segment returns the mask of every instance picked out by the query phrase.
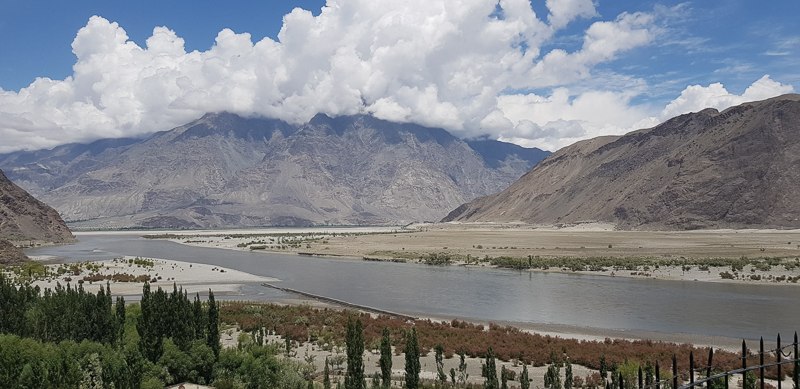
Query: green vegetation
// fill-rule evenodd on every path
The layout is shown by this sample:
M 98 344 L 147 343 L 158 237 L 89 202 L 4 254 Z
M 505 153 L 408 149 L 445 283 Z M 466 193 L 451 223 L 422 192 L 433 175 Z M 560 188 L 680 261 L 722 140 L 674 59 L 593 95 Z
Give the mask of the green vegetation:
M 421 367 L 419 359 L 420 357 L 420 351 L 417 333 L 416 326 L 412 326 L 406 337 L 405 360 L 405 389 L 417 389 L 420 385 L 420 377 Z
M 391 381 L 391 371 L 392 365 L 390 332 L 387 326 L 383 328 L 381 340 L 380 349 L 381 356 L 380 357 L 379 364 L 381 371 L 381 380 L 383 388 L 389 388 Z
M 277 346 L 251 342 L 246 347 L 220 350 L 217 306 L 211 293 L 208 304 L 201 303 L 198 295 L 192 304 L 182 290 L 173 288 L 172 294 L 159 289 L 152 293 L 146 283 L 141 304 L 126 305 L 121 297 L 113 303 L 108 285 L 95 294 L 85 292 L 81 286 L 40 290 L 27 284 L 17 287 L 0 273 L 0 388 L 77 388 L 92 387 L 121 389 L 162 388 L 166 385 L 186 381 L 203 384 L 211 384 L 218 388 L 294 388 L 307 382 L 309 371 L 307 365 L 276 357 L 279 351 Z
M 347 350 L 347 368 L 345 378 L 345 389 L 366 389 L 366 383 L 364 377 L 364 370 L 363 355 L 364 349 L 363 326 L 359 317 L 354 324 L 352 317 L 348 318 L 346 344 Z

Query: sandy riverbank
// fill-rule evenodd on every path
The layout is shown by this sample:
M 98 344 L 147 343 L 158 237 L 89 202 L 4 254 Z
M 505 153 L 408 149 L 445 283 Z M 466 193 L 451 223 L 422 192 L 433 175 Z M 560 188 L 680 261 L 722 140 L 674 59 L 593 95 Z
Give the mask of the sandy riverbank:
M 120 259 L 115 259 L 75 264 L 68 264 L 48 265 L 50 273 L 55 273 L 59 267 L 69 268 L 74 267 L 78 269 L 79 275 L 73 271 L 45 280 L 39 280 L 32 284 L 42 288 L 55 288 L 56 283 L 78 285 L 79 280 L 83 280 L 82 284 L 85 290 L 95 293 L 101 285 L 106 285 L 106 280 L 89 282 L 83 277 L 102 276 L 110 276 L 123 274 L 135 277 L 144 276 L 150 280 L 152 289 L 159 287 L 171 291 L 174 284 L 191 294 L 199 293 L 206 296 L 210 287 L 216 295 L 236 295 L 244 283 L 265 282 L 279 281 L 274 278 L 258 276 L 236 270 L 215 266 L 171 260 L 144 258 L 148 263 L 152 261 L 152 265 L 132 263 L 136 261 L 135 257 L 126 256 Z M 109 280 L 111 290 L 113 295 L 133 296 L 141 294 L 144 282 L 116 282 Z M 32 258 L 41 260 L 46 258 Z
M 457 258 L 511 257 L 574 258 L 608 257 L 621 258 L 643 258 L 654 261 L 661 259 L 758 258 L 800 258 L 800 230 L 714 230 L 692 231 L 614 231 L 613 226 L 602 224 L 585 224 L 563 227 L 514 224 L 450 224 L 444 223 L 357 231 L 321 229 L 294 231 L 293 237 L 278 237 L 275 233 L 255 230 L 249 235 L 243 237 L 240 230 L 191 232 L 174 232 L 171 240 L 178 243 L 233 250 L 309 255 L 361 260 L 365 257 L 380 260 L 400 260 L 410 262 L 429 254 L 444 254 Z M 735 279 L 725 279 L 719 274 L 725 272 L 734 273 L 730 266 L 701 268 L 696 266 L 687 269 L 680 266 L 643 266 L 626 270 L 607 268 L 603 271 L 577 271 L 581 273 L 626 277 L 715 282 L 761 283 L 779 285 L 800 285 L 790 279 L 800 277 L 800 265 L 791 269 L 778 265 L 766 270 L 748 266 L 738 271 Z M 572 272 L 568 269 L 552 267 L 546 270 L 537 269 L 533 271 Z M 473 263 L 469 266 L 489 267 L 487 262 Z M 456 260 L 453 265 L 463 265 L 464 261 Z

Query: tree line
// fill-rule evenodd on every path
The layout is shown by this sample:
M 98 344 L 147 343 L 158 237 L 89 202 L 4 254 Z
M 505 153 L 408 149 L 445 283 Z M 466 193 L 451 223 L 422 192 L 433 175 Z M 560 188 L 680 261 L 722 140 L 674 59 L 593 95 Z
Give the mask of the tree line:
M 127 305 L 121 296 L 114 303 L 108 284 L 95 293 L 86 292 L 81 285 L 75 288 L 58 284 L 51 290 L 26 285 L 16 286 L 0 273 L 0 388 L 76 388 L 154 389 L 186 381 L 202 384 L 212 384 L 219 388 L 305 388 L 307 367 L 276 357 L 280 350 L 274 345 L 262 345 L 241 349 L 221 349 L 219 307 L 210 289 L 207 302 L 202 302 L 198 293 L 192 302 L 185 291 L 176 287 L 169 293 L 160 288 L 152 291 L 148 282 L 144 284 L 141 303 Z

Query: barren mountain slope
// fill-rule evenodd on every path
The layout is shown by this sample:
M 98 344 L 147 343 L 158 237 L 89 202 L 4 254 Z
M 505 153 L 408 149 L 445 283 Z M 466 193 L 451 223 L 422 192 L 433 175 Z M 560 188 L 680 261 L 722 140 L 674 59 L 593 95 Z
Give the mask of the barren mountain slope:
M 763 101 L 743 104 L 718 113 L 714 108 L 679 116 L 653 128 L 636 131 L 620 137 L 603 137 L 580 142 L 557 151 L 501 193 L 480 198 L 458 207 L 443 221 L 484 222 L 571 223 L 589 221 L 611 222 L 624 229 L 673 229 L 765 227 L 800 227 L 800 95 L 786 95 Z
M 0 239 L 0 265 L 14 264 L 16 263 L 25 262 L 31 260 L 22 252 L 23 251 L 7 240 Z
M 491 157 L 484 158 L 467 144 L 442 129 L 387 122 L 368 116 L 348 116 L 332 118 L 319 114 L 305 125 L 293 125 L 277 120 L 244 118 L 225 112 L 207 115 L 196 121 L 138 142 L 107 142 L 91 147 L 92 154 L 75 145 L 59 154 L 39 152 L 39 159 L 23 153 L 0 157 L 0 166 L 13 167 L 14 176 L 40 192 L 38 196 L 51 204 L 75 225 L 91 227 L 153 227 L 190 228 L 223 226 L 380 224 L 439 219 L 455 206 L 475 197 L 502 190 L 549 153 L 494 141 L 476 141 L 491 152 Z M 80 154 L 71 161 L 60 154 Z
M 2 171 L 0 171 L 0 239 L 15 240 L 33 240 L 45 242 L 63 243 L 75 241 L 74 237 L 62 219 L 56 211 L 44 203 L 36 199 L 6 178 Z

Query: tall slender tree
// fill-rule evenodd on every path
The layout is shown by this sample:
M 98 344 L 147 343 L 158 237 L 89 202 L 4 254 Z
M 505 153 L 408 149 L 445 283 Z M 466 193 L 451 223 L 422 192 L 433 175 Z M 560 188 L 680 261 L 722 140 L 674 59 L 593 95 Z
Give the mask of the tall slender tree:
M 419 359 L 420 355 L 416 327 L 412 327 L 410 331 L 407 334 L 405 354 L 405 384 L 407 389 L 418 389 L 420 381 L 420 373 L 421 367 Z
M 123 296 L 118 296 L 116 300 L 115 311 L 115 326 L 116 330 L 115 339 L 118 345 L 122 345 L 124 336 L 126 317 L 126 308 L 124 298 Z
M 572 389 L 573 385 L 573 377 L 572 366 L 568 358 L 565 358 L 565 370 L 564 385 L 564 389 Z
M 382 334 L 380 349 L 381 356 L 380 357 L 379 363 L 381 371 L 382 385 L 385 388 L 389 388 L 391 384 L 391 378 L 392 358 L 390 334 L 388 327 L 384 327 Z
M 495 358 L 491 347 L 489 347 L 487 351 L 486 361 L 483 367 L 483 375 L 485 379 L 484 385 L 485 389 L 499 389 L 499 384 L 497 375 L 496 364 Z
M 521 389 L 529 389 L 531 380 L 529 376 L 529 371 L 528 373 L 527 365 L 523 364 L 523 370 L 519 377 L 520 385 Z
M 323 389 L 331 389 L 330 372 L 330 364 L 327 357 L 326 356 L 324 369 L 323 384 Z
M 218 360 L 221 348 L 219 326 L 219 309 L 215 301 L 213 291 L 209 289 L 208 312 L 206 339 L 207 344 L 212 350 L 215 356 L 215 360 Z
M 193 315 L 193 319 L 194 339 L 204 339 L 206 332 L 206 323 L 207 319 L 206 315 L 203 311 L 202 307 L 202 303 L 198 292 L 195 297 L 194 302 L 192 307 Z
M 346 338 L 347 360 L 347 366 L 345 378 L 345 389 L 366 389 L 366 383 L 364 373 L 363 355 L 364 350 L 363 326 L 359 317 L 354 324 L 351 316 L 348 320 Z
M 143 288 L 141 301 L 140 299 L 141 314 L 138 319 L 137 326 L 137 331 L 140 336 L 139 345 L 139 349 L 143 357 L 151 362 L 156 363 L 160 357 L 163 351 L 162 337 L 159 334 L 158 315 L 156 303 L 154 295 L 151 291 L 149 283 L 145 282 Z
M 437 372 L 437 387 L 444 387 L 447 381 L 447 376 L 444 370 L 443 362 L 444 356 L 444 348 L 440 342 L 435 348 L 435 361 Z

